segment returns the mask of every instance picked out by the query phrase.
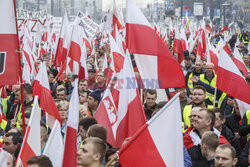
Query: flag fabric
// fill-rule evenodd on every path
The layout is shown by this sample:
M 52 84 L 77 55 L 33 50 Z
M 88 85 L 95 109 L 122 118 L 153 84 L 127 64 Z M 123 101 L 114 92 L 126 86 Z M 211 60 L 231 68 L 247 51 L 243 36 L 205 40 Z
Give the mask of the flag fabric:
M 179 64 L 175 59 L 167 47 L 160 38 L 155 32 L 146 18 L 132 0 L 127 0 L 126 15 L 127 13 L 126 34 L 126 42 L 129 52 L 134 54 L 135 58 L 141 77 L 148 80 L 155 81 L 155 87 L 166 88 L 172 88 L 185 87 L 185 79 L 183 73 Z M 143 85 L 147 88 L 147 84 Z
M 250 95 L 249 97 L 250 91 L 250 87 L 247 83 L 237 67 L 229 56 L 223 48 L 224 48 L 221 44 L 220 49 L 220 54 L 218 64 L 218 68 L 216 85 L 218 88 L 219 89 L 224 92 L 231 96 L 247 103 L 250 104 Z
M 120 147 L 122 143 L 127 137 L 131 137 L 146 121 L 144 112 L 142 104 L 138 90 L 135 88 L 137 88 L 134 71 L 133 72 L 131 61 L 129 55 L 126 55 L 123 70 L 117 75 L 118 81 L 115 85 L 111 96 L 108 88 L 106 91 L 105 95 L 98 108 L 95 117 L 100 125 L 101 124 L 107 128 L 108 132 L 108 137 L 107 141 L 114 147 Z M 124 81 L 123 83 L 119 82 L 119 81 Z
M 27 128 L 25 134 L 22 145 L 20 150 L 19 155 L 17 159 L 17 165 L 15 166 L 22 167 L 28 167 L 27 162 L 31 157 L 35 156 L 39 156 L 41 153 L 40 131 L 40 124 L 41 116 L 41 112 L 39 108 L 38 102 L 38 98 L 39 97 L 35 96 L 34 101 L 34 105 L 32 108 L 32 110 L 30 120 Z
M 16 51 L 19 51 L 18 37 L 17 33 L 16 19 L 15 21 L 16 16 L 15 15 L 16 11 L 14 3 L 15 2 L 14 0 L 0 1 L 0 20 L 1 24 L 0 29 L 0 86 L 7 85 L 11 85 L 16 84 L 19 80 L 19 75 L 20 67 L 19 58 L 20 60 L 19 53 Z
M 65 141 L 64 153 L 63 160 L 63 167 L 67 167 L 72 166 L 70 167 L 75 167 L 77 166 L 76 161 L 77 163 L 77 135 L 78 129 L 79 111 L 79 107 L 78 88 L 78 79 L 76 79 L 74 84 L 74 88 L 72 94 L 72 95 L 69 106 L 68 117 L 66 130 Z
M 52 96 L 50 92 L 50 88 L 48 78 L 46 66 L 44 61 L 40 66 L 41 66 L 39 71 L 33 83 L 33 96 L 38 95 L 38 97 L 40 101 L 40 106 L 48 115 L 48 117 L 46 119 L 47 124 L 52 128 L 55 120 L 56 118 L 61 124 L 61 118 L 57 109 L 56 105 Z
M 208 43 L 208 53 L 207 62 L 215 64 L 214 65 L 214 69 L 216 74 L 217 74 L 218 66 L 218 52 L 211 43 Z
M 223 28 L 223 29 L 219 31 L 219 34 L 221 34 L 229 28 L 231 27 L 234 22 L 231 23 Z
M 76 75 L 79 75 L 79 72 L 81 64 L 81 58 L 83 58 L 87 57 L 83 52 L 83 36 L 82 34 L 84 31 L 83 27 L 82 27 L 79 25 L 80 19 L 79 17 L 76 17 L 73 27 L 71 38 L 71 40 L 68 55 L 69 60 L 68 65 L 70 69 L 70 73 L 71 72 Z
M 54 66 L 59 68 L 66 59 L 66 55 L 67 55 L 70 37 L 69 24 L 68 18 L 66 10 L 64 15 L 61 29 L 60 34 L 58 41 L 55 57 Z
M 233 61 L 238 68 L 239 70 L 243 72 L 243 75 L 245 78 L 248 74 L 248 72 L 245 64 L 244 63 L 242 58 L 240 54 L 238 48 L 237 50 L 237 46 L 236 48 L 235 46 L 232 58 Z
M 44 150 L 44 155 L 48 156 L 50 159 L 53 165 L 53 166 L 57 167 L 61 167 L 62 165 L 64 149 L 63 138 L 61 134 L 61 130 L 60 123 L 56 120 L 53 126 L 52 130 L 50 134 Z
M 181 115 L 181 111 L 179 99 L 179 92 L 157 113 L 139 130 L 136 133 L 119 151 L 119 161 L 122 167 L 150 167 L 154 166 L 161 167 L 184 167 L 183 148 L 183 144 Z
M 0 160 L 1 164 L 0 162 L 0 167 L 9 167 L 7 165 L 9 153 L 1 148 L 0 149 Z
M 79 76 L 78 74 L 79 81 L 84 78 L 88 78 L 88 74 L 86 61 L 87 55 L 86 45 L 85 45 L 86 43 L 84 42 L 82 47 L 81 48 L 81 54 L 80 63 L 79 72 Z

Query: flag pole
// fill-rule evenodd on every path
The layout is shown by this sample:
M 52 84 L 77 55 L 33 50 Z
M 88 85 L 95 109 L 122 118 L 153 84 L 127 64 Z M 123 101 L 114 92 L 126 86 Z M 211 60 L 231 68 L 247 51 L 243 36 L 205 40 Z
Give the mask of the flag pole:
M 16 30 L 17 34 L 17 38 L 18 52 L 17 50 L 19 57 L 19 72 L 20 80 L 21 84 L 20 82 L 21 94 L 21 106 L 22 114 L 23 120 L 22 118 L 23 126 L 23 133 L 24 135 L 26 130 L 25 121 L 25 116 L 24 103 L 23 88 L 22 70 L 21 63 L 21 58 L 22 54 L 21 56 L 20 45 L 19 40 L 18 27 L 17 22 L 16 7 L 16 2 L 17 1 L 13 0 L 14 10 L 15 16 Z
M 109 161 L 108 162 L 105 166 L 105 167 L 109 167 L 113 162 L 119 158 L 118 154 L 116 153 L 114 157 Z
M 214 99 L 213 104 L 213 109 L 215 106 L 216 102 L 217 90 L 217 86 L 215 85 Z M 217 75 L 215 75 L 215 78 L 217 84 Z M 215 73 L 214 72 L 214 74 L 215 74 Z

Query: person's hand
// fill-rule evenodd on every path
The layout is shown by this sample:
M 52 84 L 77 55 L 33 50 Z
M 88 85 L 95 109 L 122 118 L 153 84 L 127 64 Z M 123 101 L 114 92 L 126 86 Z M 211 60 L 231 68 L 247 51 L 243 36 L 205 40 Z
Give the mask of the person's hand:
M 197 83 L 199 79 L 197 76 L 193 76 L 189 79 L 195 83 Z
M 10 124 L 11 128 L 12 128 L 16 127 L 16 123 L 15 119 L 12 119 Z

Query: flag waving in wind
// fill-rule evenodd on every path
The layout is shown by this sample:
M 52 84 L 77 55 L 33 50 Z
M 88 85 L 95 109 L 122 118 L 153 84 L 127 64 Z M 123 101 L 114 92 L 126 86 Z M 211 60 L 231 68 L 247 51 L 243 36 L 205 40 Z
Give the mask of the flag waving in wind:
M 0 31 L 0 86 L 7 85 L 12 85 L 19 81 L 19 70 L 20 65 L 19 60 L 19 55 L 17 51 L 19 51 L 19 47 L 18 40 L 15 12 L 16 12 L 15 5 L 14 6 L 15 1 L 13 0 L 2 0 L 4 1 L 0 1 L 0 24 L 1 22 Z
M 179 99 L 179 92 L 157 113 L 139 130 L 136 133 L 119 151 L 119 161 L 122 167 L 178 167 L 184 167 L 183 150 L 182 127 L 181 122 L 181 111 Z
M 148 80 L 155 81 L 155 87 L 166 88 L 177 88 L 186 86 L 184 76 L 181 67 L 169 50 L 158 35 L 155 32 L 146 18 L 132 0 L 127 0 L 126 15 L 127 15 L 126 24 L 126 42 L 129 52 L 134 54 L 135 58 L 141 77 Z M 147 85 L 143 85 L 146 87 L 147 89 Z

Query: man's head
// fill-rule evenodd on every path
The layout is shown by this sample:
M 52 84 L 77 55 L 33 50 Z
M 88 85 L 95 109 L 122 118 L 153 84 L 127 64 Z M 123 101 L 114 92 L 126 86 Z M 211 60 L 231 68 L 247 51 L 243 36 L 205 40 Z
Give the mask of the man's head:
M 147 107 L 150 108 L 154 106 L 156 104 L 157 94 L 156 90 L 150 89 L 149 88 L 146 92 L 146 96 L 145 99 Z
M 99 72 L 97 75 L 97 82 L 98 84 L 105 83 L 106 79 L 106 74 L 103 72 Z
M 93 165 L 99 166 L 101 165 L 105 155 L 106 149 L 106 144 L 104 141 L 99 138 L 95 137 L 89 137 L 84 140 L 82 145 L 78 151 L 77 154 L 77 163 L 78 165 L 87 166 L 95 166 Z
M 99 103 L 101 99 L 101 91 L 97 89 L 98 90 L 95 90 L 89 94 L 88 99 L 88 107 L 93 110 L 93 109 L 95 110 L 98 106 Z
M 94 69 L 89 69 L 88 72 L 88 81 L 94 81 L 95 80 L 96 72 Z
M 22 133 L 20 132 L 14 133 L 16 132 L 8 132 L 8 134 L 7 132 L 3 138 L 3 149 L 8 152 L 12 154 L 16 152 L 20 147 L 22 143 L 23 139 L 22 138 Z
M 89 127 L 92 125 L 97 124 L 97 122 L 95 118 L 93 117 L 87 117 L 83 119 L 79 122 L 79 135 L 83 138 L 81 139 L 85 139 L 86 137 L 87 132 Z
M 44 155 L 40 155 L 42 156 L 35 156 L 29 159 L 27 162 L 28 167 L 53 167 L 51 160 L 49 159 L 50 158 Z
M 107 129 L 103 126 L 99 124 L 93 124 L 95 125 L 91 125 L 88 129 L 87 133 L 87 137 L 97 137 L 101 139 L 106 142 L 107 136 Z
M 179 99 L 180 97 L 180 101 L 182 101 L 186 100 L 187 93 L 186 88 L 176 88 L 175 91 L 176 93 L 180 92 Z
M 222 144 L 224 145 L 219 145 L 216 150 L 215 153 L 215 167 L 232 167 L 237 164 L 238 159 L 236 157 L 236 152 L 234 148 L 235 147 L 231 147 L 233 146 L 226 144 Z
M 205 102 L 206 94 L 206 90 L 203 86 L 197 85 L 196 85 L 193 90 L 193 92 L 192 101 L 195 106 L 199 106 L 203 104 Z
M 48 137 L 48 133 L 46 125 L 43 121 L 40 121 L 40 130 L 41 134 L 40 132 L 41 138 L 41 143 L 44 143 L 44 145 L 47 141 Z
M 84 104 L 86 101 L 87 103 L 89 91 L 82 90 L 80 91 L 79 92 L 79 102 L 80 104 Z
M 89 90 L 88 89 L 88 81 L 85 79 L 81 79 L 83 80 L 80 80 L 78 88 L 79 92 L 84 90 L 85 91 Z
M 213 111 L 209 109 L 205 108 L 203 108 L 199 110 L 196 114 L 197 114 L 196 117 L 193 117 L 193 127 L 197 130 L 201 132 L 207 131 L 211 130 L 211 129 L 214 125 L 215 119 L 215 115 Z
M 219 140 L 218 135 L 211 131 L 209 131 L 205 132 L 202 136 L 201 143 L 201 148 L 202 156 L 207 158 L 209 157 L 207 157 L 209 153 L 214 153 L 219 144 Z
M 207 76 L 212 77 L 213 76 L 214 64 L 212 63 L 206 63 L 205 70 L 206 70 L 206 74 Z
M 23 84 L 23 92 L 25 100 L 26 100 L 28 96 L 32 96 L 33 90 L 31 85 L 27 83 Z
M 245 65 L 249 65 L 250 61 L 250 56 L 246 54 L 247 55 L 244 55 L 243 60 L 245 64 Z
M 53 83 L 56 76 L 52 73 L 54 72 L 48 71 L 48 77 L 49 83 Z
M 60 100 L 57 104 L 57 108 L 59 112 L 60 116 L 62 120 L 67 120 L 68 116 L 68 112 L 69 104 L 66 100 Z
M 218 108 L 213 108 L 212 110 L 215 114 L 215 121 L 214 128 L 218 129 L 220 132 L 220 130 L 222 127 L 222 126 L 225 122 L 225 114 L 223 110 Z
M 197 60 L 195 63 L 195 68 L 196 72 L 200 72 L 202 68 L 202 66 L 203 64 L 201 60 Z
M 67 96 L 66 98 L 66 88 L 63 86 L 61 87 L 57 86 L 60 87 L 56 89 L 56 95 L 57 99 L 66 100 Z
M 50 54 L 48 53 L 46 54 L 44 54 L 43 57 L 43 61 L 45 61 L 46 65 L 46 67 L 49 67 L 50 63 L 49 65 L 50 61 Z
M 193 118 L 197 117 L 197 112 L 199 112 L 199 110 L 203 108 L 200 107 L 193 107 L 191 111 L 191 113 L 189 117 L 190 121 L 190 125 L 193 126 L 194 119 Z
M 19 84 L 17 85 L 13 85 L 12 89 L 15 96 L 15 99 L 17 103 L 21 103 L 21 96 L 20 85 Z

